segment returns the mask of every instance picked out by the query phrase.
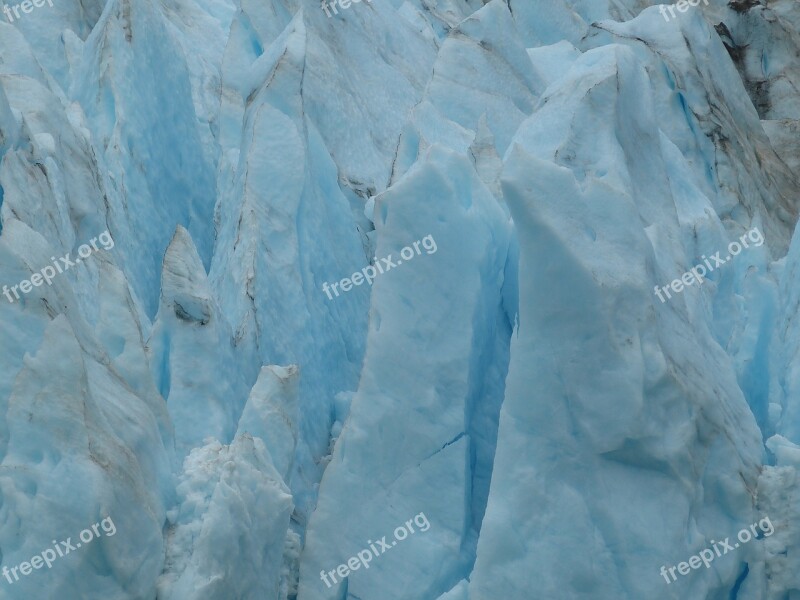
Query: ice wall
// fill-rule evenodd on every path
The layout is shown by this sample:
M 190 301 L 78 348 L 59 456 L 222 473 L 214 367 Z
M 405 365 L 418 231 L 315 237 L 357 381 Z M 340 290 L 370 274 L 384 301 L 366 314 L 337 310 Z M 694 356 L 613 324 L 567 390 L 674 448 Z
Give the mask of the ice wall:
M 0 598 L 440 600 L 676 598 L 777 600 L 797 594 L 798 359 L 797 122 L 797 3 L 709 0 L 665 20 L 663 9 L 640 0 L 363 0 L 328 15 L 318 3 L 295 0 L 110 0 L 41 6 L 14 24 L 0 19 L 0 287 L 0 548 L 1 566 L 10 569 L 109 516 L 117 528 L 17 581 L 0 574 Z M 767 515 L 775 530 L 668 584 L 660 573 Z M 113 239 L 44 284 L 19 287 L 105 231 Z M 660 300 L 665 287 L 719 251 L 724 260 L 701 280 Z M 730 243 L 750 241 L 733 256 Z

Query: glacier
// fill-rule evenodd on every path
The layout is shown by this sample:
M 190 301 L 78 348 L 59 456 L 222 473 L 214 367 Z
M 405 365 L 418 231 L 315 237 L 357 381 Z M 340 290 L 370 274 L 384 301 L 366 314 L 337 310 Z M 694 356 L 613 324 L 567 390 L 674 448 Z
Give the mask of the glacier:
M 791 600 L 800 597 L 800 237 L 800 5 L 794 0 L 682 0 L 673 5 L 640 0 L 92 0 L 36 4 L 19 2 L 22 19 L 0 18 L 0 469 L 0 600 Z M 107 230 L 114 244 L 81 251 Z

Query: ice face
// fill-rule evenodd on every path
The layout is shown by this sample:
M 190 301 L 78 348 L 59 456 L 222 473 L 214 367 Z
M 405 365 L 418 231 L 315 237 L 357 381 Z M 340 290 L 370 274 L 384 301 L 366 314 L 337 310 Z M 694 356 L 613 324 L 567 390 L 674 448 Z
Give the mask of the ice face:
M 800 8 L 790 0 L 759 4 L 714 0 L 653 6 L 642 0 L 338 0 L 322 4 L 292 0 L 94 0 L 76 5 L 54 2 L 0 17 L 0 523 L 0 599 L 35 598 L 218 600 L 402 600 L 782 598 L 798 592 L 797 471 L 800 467 L 797 167 Z

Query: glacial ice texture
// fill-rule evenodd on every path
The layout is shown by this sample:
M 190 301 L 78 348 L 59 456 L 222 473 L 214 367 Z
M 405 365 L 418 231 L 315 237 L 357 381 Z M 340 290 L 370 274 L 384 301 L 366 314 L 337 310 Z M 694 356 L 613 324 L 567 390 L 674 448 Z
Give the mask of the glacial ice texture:
M 0 600 L 788 600 L 800 598 L 800 290 L 800 4 L 795 0 L 700 0 L 669 5 L 640 0 L 360 0 L 38 0 L 9 5 L 0 15 L 0 576 Z

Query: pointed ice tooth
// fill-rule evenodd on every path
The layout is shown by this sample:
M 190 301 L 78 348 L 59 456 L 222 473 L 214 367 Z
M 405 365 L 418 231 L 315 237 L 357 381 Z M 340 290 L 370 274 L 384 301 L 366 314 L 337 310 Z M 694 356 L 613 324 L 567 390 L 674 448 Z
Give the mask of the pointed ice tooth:
M 252 388 L 238 425 L 237 436 L 246 433 L 263 441 L 279 474 L 287 481 L 292 467 L 299 433 L 298 428 L 298 412 L 297 402 L 299 371 L 296 365 L 285 367 L 270 365 L 262 368 L 256 383 Z
M 293 506 L 291 496 L 280 475 L 273 466 L 268 452 L 260 439 L 244 434 L 237 436 L 228 447 L 215 441 L 194 449 L 186 459 L 177 489 L 179 505 L 171 514 L 167 538 L 166 568 L 158 583 L 158 597 L 167 600 L 227 600 L 231 598 L 284 598 L 290 582 L 283 563 L 291 559 L 292 535 L 287 533 Z
M 188 232 L 179 225 L 164 257 L 160 305 L 148 343 L 150 366 L 159 391 L 164 397 L 175 427 L 175 437 L 179 460 L 210 436 L 225 444 L 232 440 L 239 415 L 247 394 L 244 378 L 236 367 L 239 362 L 227 321 L 222 315 L 210 289 L 202 263 Z M 220 368 L 226 376 L 219 377 Z

